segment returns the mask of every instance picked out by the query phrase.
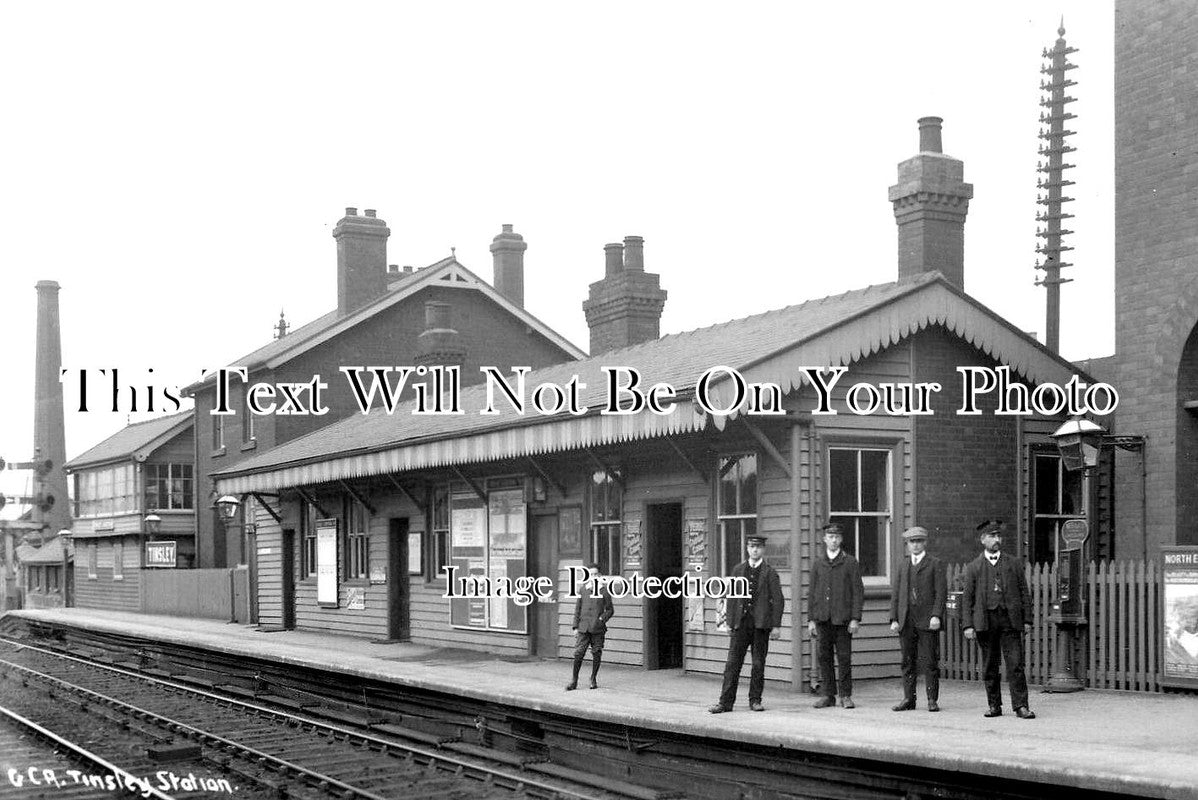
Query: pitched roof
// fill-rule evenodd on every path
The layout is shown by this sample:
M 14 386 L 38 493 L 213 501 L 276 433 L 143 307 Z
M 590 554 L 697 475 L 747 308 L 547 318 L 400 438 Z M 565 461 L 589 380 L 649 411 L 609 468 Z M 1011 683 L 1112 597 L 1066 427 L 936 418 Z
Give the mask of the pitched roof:
M 136 423 L 132 423 L 75 458 L 68 460 L 64 466 L 68 471 L 115 461 L 131 459 L 139 455 L 146 457 L 155 449 L 185 430 L 193 424 L 193 412 L 188 410 L 174 414 Z
M 21 563 L 28 564 L 51 564 L 62 565 L 64 542 L 61 536 L 55 536 L 37 547 L 27 543 L 18 546 L 15 551 L 16 560 Z M 68 545 L 67 553 L 73 555 Z
M 581 358 L 586 354 L 522 307 L 513 303 L 451 256 L 411 274 L 405 274 L 389 284 L 386 292 L 373 301 L 343 317 L 334 310 L 230 363 L 252 370 L 262 367 L 275 368 L 427 287 L 436 286 L 479 291 L 547 339 L 572 358 Z M 182 390 L 188 395 L 215 381 L 217 373 L 211 372 L 203 378 Z
M 877 285 L 631 346 L 582 360 L 540 369 L 525 376 L 526 398 L 540 382 L 567 383 L 575 374 L 586 387 L 579 390 L 580 403 L 591 410 L 587 416 L 516 414 L 496 391 L 498 415 L 479 414 L 486 404 L 486 384 L 462 389 L 462 415 L 412 415 L 413 403 L 399 406 L 391 416 L 380 410 L 355 415 L 216 473 L 222 491 L 247 491 L 453 463 L 490 460 L 703 428 L 709 420 L 684 403 L 672 415 L 596 416 L 607 395 L 603 368 L 618 365 L 636 368 L 646 384 L 664 382 L 676 387 L 682 397 L 710 367 L 720 365 L 736 368 L 747 380 L 772 381 L 787 391 L 801 384 L 800 365 L 850 364 L 928 326 L 939 323 L 1033 382 L 1063 382 L 1080 371 L 933 272 L 906 281 Z M 295 468 L 320 463 L 321 469 L 305 470 Z

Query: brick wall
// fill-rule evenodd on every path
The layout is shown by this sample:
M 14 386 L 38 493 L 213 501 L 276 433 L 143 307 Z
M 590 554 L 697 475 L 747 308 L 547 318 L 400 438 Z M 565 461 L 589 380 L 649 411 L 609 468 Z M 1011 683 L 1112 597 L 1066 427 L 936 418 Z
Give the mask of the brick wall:
M 1119 529 L 1143 525 L 1150 556 L 1160 544 L 1198 542 L 1193 512 L 1177 499 L 1194 493 L 1189 467 L 1178 468 L 1178 459 L 1192 461 L 1198 452 L 1198 434 L 1180 403 L 1177 380 L 1184 346 L 1198 320 L 1198 231 L 1194 211 L 1198 204 L 1198 85 L 1192 78 L 1198 71 L 1198 17 L 1189 3 L 1148 0 L 1119 0 L 1116 5 L 1115 36 L 1116 240 L 1116 344 L 1121 402 L 1118 412 L 1119 432 L 1144 434 L 1149 438 L 1145 454 L 1147 490 L 1143 524 L 1137 517 L 1138 497 L 1117 503 Z M 1140 491 L 1133 481 L 1120 482 L 1129 491 Z
M 980 552 L 975 527 L 982 519 L 998 517 L 1008 521 L 1009 546 L 1016 546 L 1018 525 L 1018 442 L 1016 417 L 992 415 L 997 402 L 994 394 L 986 395 L 978 405 L 983 414 L 974 416 L 957 415 L 963 398 L 957 366 L 999 366 L 996 362 L 945 331 L 934 327 L 915 336 L 912 342 L 913 373 L 915 382 L 939 382 L 943 389 L 933 397 L 934 415 L 914 417 L 915 522 L 931 531 L 929 551 L 950 563 L 970 560 Z

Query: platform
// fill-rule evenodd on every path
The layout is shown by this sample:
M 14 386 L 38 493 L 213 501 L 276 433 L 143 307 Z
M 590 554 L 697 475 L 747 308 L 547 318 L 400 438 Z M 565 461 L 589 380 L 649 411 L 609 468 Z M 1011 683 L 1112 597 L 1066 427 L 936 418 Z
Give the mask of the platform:
M 902 693 L 897 681 L 860 681 L 854 690 L 857 709 L 813 709 L 811 695 L 795 693 L 788 685 L 766 683 L 763 714 L 747 710 L 747 667 L 735 713 L 712 715 L 705 710 L 718 698 L 719 680 L 711 676 L 603 665 L 597 690 L 563 691 L 570 674 L 567 661 L 504 660 L 491 654 L 404 643 L 372 643 L 362 639 L 301 631 L 264 632 L 255 628 L 211 620 L 145 615 L 71 608 L 8 612 L 15 616 L 321 668 L 539 710 L 649 728 L 856 758 L 874 759 L 1046 784 L 1046 797 L 1054 785 L 1159 798 L 1198 798 L 1198 759 L 1193 755 L 1198 736 L 1198 696 L 1087 691 L 1071 694 L 1045 694 L 1032 687 L 1031 706 L 1038 719 L 1018 720 L 1007 707 L 1000 718 L 984 719 L 985 699 L 981 683 L 942 681 L 939 715 L 923 709 L 922 684 L 918 710 L 901 713 L 890 711 Z M 590 665 L 588 656 L 579 684 L 585 687 Z

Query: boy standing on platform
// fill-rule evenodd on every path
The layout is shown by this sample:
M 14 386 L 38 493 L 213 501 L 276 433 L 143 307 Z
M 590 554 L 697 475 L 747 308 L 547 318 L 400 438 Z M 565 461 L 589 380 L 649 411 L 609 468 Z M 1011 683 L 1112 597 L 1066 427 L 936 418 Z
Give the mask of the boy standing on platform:
M 606 622 L 614 615 L 614 607 L 610 592 L 606 585 L 596 580 L 600 570 L 597 563 L 591 562 L 586 565 L 588 577 L 581 587 L 574 611 L 573 630 L 577 636 L 573 656 L 573 668 L 571 681 L 565 687 L 566 691 L 576 690 L 579 673 L 588 647 L 592 653 L 592 670 L 589 684 L 591 689 L 598 689 L 597 678 L 607 629 Z
M 842 549 L 843 527 L 840 523 L 830 522 L 823 527 L 824 546 L 814 556 L 808 589 L 809 631 L 815 639 L 824 696 L 813 705 L 817 708 L 834 706 L 839 692 L 841 706 L 848 709 L 856 708 L 852 698 L 852 636 L 858 631 L 863 611 L 864 589 L 858 561 Z M 839 672 L 833 673 L 833 649 Z
M 760 712 L 765 710 L 762 704 L 765 664 L 770 639 L 779 639 L 784 605 L 780 579 L 775 569 L 764 561 L 765 535 L 753 534 L 746 538 L 748 559 L 732 569 L 732 577 L 746 577 L 749 589 L 748 599 L 729 598 L 727 602 L 727 619 L 731 636 L 719 702 L 709 708 L 710 713 L 732 712 L 746 652 L 751 648 L 752 660 L 749 694 L 750 711 Z

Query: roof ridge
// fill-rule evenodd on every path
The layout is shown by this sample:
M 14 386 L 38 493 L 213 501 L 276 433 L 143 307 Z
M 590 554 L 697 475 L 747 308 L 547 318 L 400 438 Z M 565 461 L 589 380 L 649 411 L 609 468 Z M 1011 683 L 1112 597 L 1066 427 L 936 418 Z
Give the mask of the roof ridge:
M 837 294 L 830 294 L 815 298 L 809 298 L 800 302 L 706 325 L 682 331 L 665 334 L 656 339 L 648 340 L 599 354 L 606 357 L 612 354 L 624 352 L 674 338 L 688 336 L 720 327 L 797 309 L 809 305 L 823 304 L 828 301 L 840 299 L 852 295 L 862 295 L 872 290 L 896 286 L 901 281 L 892 281 L 870 285 L 856 289 L 849 289 Z M 588 354 L 588 359 L 599 357 Z

